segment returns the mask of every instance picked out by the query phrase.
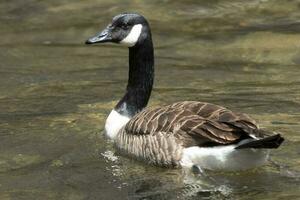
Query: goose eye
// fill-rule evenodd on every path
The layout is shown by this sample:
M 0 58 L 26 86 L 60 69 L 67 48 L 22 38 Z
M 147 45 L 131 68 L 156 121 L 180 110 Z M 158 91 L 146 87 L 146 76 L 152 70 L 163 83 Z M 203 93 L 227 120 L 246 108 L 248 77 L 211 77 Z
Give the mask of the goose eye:
M 123 24 L 122 23 L 121 28 L 127 30 L 129 27 L 129 25 L 125 24 Z

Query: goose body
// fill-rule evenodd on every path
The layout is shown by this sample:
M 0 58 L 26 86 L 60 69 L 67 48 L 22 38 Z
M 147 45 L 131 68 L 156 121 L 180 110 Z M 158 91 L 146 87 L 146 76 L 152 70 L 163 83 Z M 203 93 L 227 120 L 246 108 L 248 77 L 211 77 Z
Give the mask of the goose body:
M 100 33 L 86 41 L 87 44 L 110 42 L 119 43 L 129 47 L 129 76 L 127 88 L 125 94 L 108 116 L 105 126 L 106 134 L 113 140 L 120 151 L 127 155 L 152 164 L 169 167 L 191 167 L 195 165 L 199 167 L 214 170 L 242 170 L 259 166 L 265 163 L 269 154 L 269 149 L 279 147 L 284 140 L 280 135 L 265 131 L 260 129 L 255 121 L 245 114 L 233 112 L 224 107 L 208 103 L 195 101 L 183 101 L 160 107 L 146 108 L 152 89 L 154 74 L 154 54 L 150 28 L 146 19 L 138 14 L 121 14 L 114 17 L 111 23 Z

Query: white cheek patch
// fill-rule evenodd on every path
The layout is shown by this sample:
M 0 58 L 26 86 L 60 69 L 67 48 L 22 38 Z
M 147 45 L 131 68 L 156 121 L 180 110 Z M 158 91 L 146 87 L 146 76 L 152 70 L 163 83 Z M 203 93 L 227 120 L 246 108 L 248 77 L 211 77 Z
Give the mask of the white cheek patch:
M 120 43 L 125 45 L 126 46 L 131 47 L 135 45 L 139 38 L 142 30 L 142 25 L 140 24 L 136 24 L 138 25 L 134 25 L 131 30 L 129 34 L 121 41 L 120 42 Z

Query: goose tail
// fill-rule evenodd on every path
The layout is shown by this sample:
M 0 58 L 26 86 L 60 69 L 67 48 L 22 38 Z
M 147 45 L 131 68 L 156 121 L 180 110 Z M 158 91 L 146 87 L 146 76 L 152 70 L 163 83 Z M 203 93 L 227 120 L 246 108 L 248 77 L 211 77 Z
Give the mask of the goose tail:
M 276 135 L 269 136 L 262 139 L 247 139 L 240 142 L 235 148 L 235 149 L 258 148 L 256 149 L 264 148 L 268 149 L 271 148 L 278 148 L 284 140 L 284 138 L 279 134 L 274 134 Z

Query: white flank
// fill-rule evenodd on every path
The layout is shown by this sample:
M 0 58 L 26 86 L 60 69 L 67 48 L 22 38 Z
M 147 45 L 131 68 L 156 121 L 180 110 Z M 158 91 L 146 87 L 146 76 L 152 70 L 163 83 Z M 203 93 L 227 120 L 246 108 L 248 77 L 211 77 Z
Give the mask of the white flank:
M 183 153 L 182 158 L 180 162 L 181 166 L 190 168 L 194 165 L 196 165 L 203 169 L 216 170 L 232 171 L 239 170 L 244 170 L 260 166 L 264 164 L 267 160 L 269 154 L 269 150 L 263 149 L 234 149 L 236 145 L 227 145 L 229 146 L 209 147 L 196 147 L 196 146 L 183 149 Z
M 105 128 L 107 136 L 111 138 L 111 139 L 115 139 L 119 131 L 119 130 L 131 119 L 118 113 L 117 111 L 113 110 L 112 110 L 108 117 L 106 121 Z
M 135 45 L 139 38 L 142 31 L 142 25 L 140 24 L 136 24 L 138 25 L 134 25 L 131 30 L 129 34 L 121 41 L 120 42 L 120 43 L 125 45 L 129 47 L 131 47 Z

